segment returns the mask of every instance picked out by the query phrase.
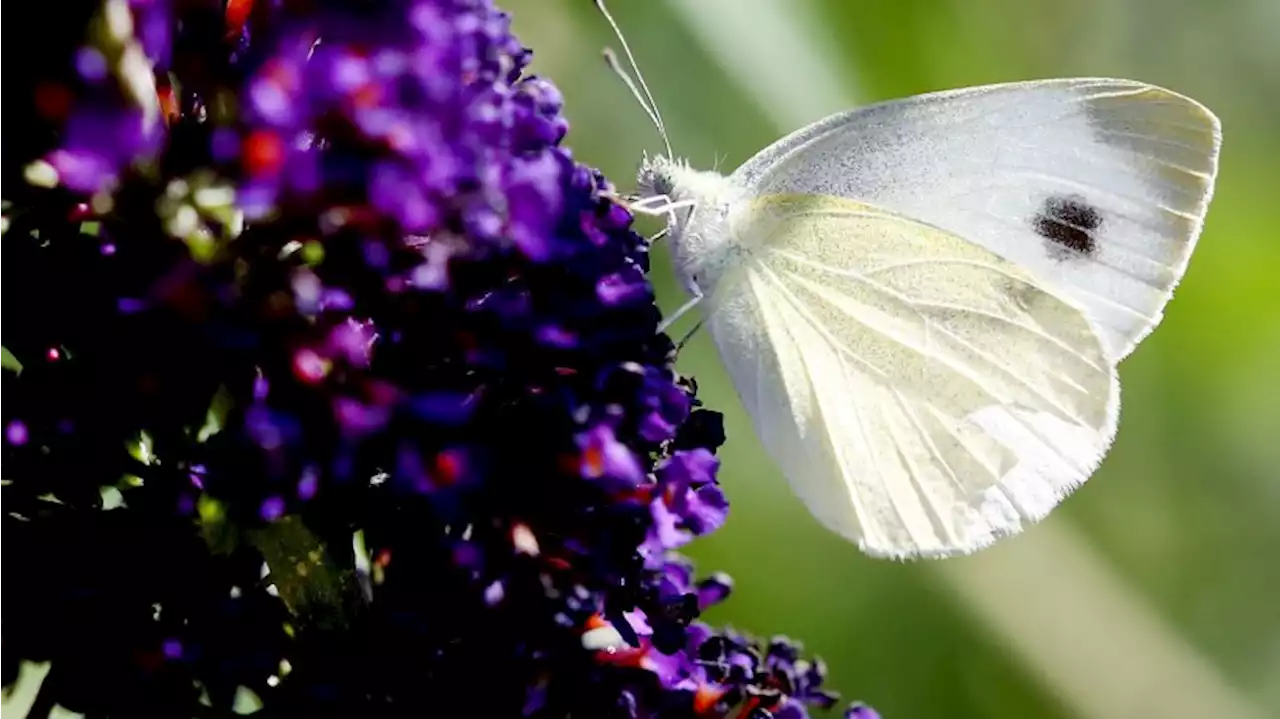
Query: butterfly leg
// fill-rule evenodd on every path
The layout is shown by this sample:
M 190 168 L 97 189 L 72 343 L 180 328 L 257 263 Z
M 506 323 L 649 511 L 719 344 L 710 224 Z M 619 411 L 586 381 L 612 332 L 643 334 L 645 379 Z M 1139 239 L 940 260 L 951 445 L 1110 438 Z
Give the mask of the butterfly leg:
M 656 205 L 661 206 L 665 203 L 671 203 L 671 198 L 665 194 L 650 194 L 650 197 L 642 197 L 637 200 L 626 201 L 623 205 L 629 210 L 642 214 L 649 215 L 649 205 Z
M 683 337 L 675 344 L 675 348 L 677 355 L 681 352 L 683 348 L 701 328 L 703 324 L 703 320 L 699 320 L 689 331 L 685 333 Z
M 660 208 L 673 202 L 668 195 L 660 194 L 646 197 L 625 203 L 625 206 L 632 211 L 642 214 L 662 214 L 663 210 L 654 208 Z
M 704 297 L 703 293 L 695 287 L 695 293 L 693 297 L 687 301 L 672 314 L 663 318 L 658 327 L 658 333 L 664 332 L 679 319 L 685 314 L 694 308 Z
M 665 204 L 658 204 L 655 206 L 645 206 L 637 210 L 640 214 L 647 214 L 657 216 L 667 214 L 673 223 L 675 220 L 674 211 L 681 209 L 694 207 L 698 204 L 696 200 L 684 200 L 673 202 L 669 201 Z
M 668 215 L 668 228 L 677 225 L 676 210 L 696 207 L 697 200 L 690 200 L 672 201 L 668 195 L 656 195 L 623 205 L 633 213 L 654 216 Z

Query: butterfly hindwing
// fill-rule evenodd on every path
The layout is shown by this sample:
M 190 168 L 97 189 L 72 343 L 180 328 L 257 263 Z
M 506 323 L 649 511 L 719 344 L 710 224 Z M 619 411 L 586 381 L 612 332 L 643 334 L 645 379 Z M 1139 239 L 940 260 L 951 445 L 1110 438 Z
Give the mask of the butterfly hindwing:
M 875 207 L 833 197 L 793 195 L 754 200 L 733 218 L 733 230 L 748 257 L 711 300 L 706 325 L 763 443 L 814 516 L 876 556 L 937 556 L 973 551 L 1043 515 L 1092 472 L 1114 437 L 1119 400 L 1114 371 L 1095 327 L 1076 306 L 1006 260 L 951 233 Z

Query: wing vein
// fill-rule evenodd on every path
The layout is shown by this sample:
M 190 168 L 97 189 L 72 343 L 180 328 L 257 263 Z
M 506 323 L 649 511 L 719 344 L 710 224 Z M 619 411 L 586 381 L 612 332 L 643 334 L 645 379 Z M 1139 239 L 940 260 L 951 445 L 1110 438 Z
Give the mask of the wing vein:
M 1084 355 L 1059 339 L 1047 334 L 1041 328 L 1023 323 L 985 310 L 939 302 L 914 298 L 870 279 L 869 276 L 885 268 L 878 268 L 868 273 L 832 268 L 821 263 L 815 262 L 790 251 L 772 248 L 772 251 L 794 262 L 806 265 L 827 273 L 860 281 L 875 289 L 907 304 L 963 312 L 989 318 L 1023 330 L 1045 340 L 1085 362 L 1095 369 L 1099 368 Z M 1026 285 L 1026 279 L 987 263 L 968 260 L 947 258 L 940 260 L 921 260 L 896 263 L 899 267 L 915 264 L 953 264 L 980 268 L 995 272 L 1012 281 Z M 808 284 L 806 280 L 790 272 L 786 274 L 802 284 Z

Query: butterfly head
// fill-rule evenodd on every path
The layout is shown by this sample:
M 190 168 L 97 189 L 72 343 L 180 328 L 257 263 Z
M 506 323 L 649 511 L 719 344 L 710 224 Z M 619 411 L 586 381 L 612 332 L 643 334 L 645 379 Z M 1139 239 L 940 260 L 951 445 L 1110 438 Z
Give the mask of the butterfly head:
M 646 156 L 641 161 L 637 179 L 637 194 L 640 199 L 661 196 L 671 197 L 677 187 L 678 181 L 682 176 L 693 171 L 685 160 L 672 158 L 665 155 Z
M 636 201 L 647 207 L 649 214 L 655 214 L 667 219 L 667 232 L 674 241 L 679 241 L 695 206 L 701 203 L 702 197 L 698 180 L 701 173 L 690 167 L 687 161 L 664 155 L 644 156 L 638 171 Z
M 647 214 L 665 216 L 667 220 L 666 235 L 670 243 L 678 277 L 690 292 L 697 294 L 711 289 L 730 258 L 727 252 L 733 241 L 727 227 L 732 208 L 740 203 L 741 191 L 730 179 L 716 172 L 696 170 L 683 160 L 660 155 L 642 159 L 638 175 L 637 202 L 645 205 Z
M 642 159 L 637 178 L 637 200 L 649 200 L 650 206 L 680 205 L 684 211 L 678 214 L 686 217 L 692 207 L 718 204 L 724 197 L 729 187 L 726 178 L 718 173 L 696 170 L 685 160 L 659 155 L 651 157 L 647 156 Z M 664 202 L 658 203 L 654 198 L 664 198 Z

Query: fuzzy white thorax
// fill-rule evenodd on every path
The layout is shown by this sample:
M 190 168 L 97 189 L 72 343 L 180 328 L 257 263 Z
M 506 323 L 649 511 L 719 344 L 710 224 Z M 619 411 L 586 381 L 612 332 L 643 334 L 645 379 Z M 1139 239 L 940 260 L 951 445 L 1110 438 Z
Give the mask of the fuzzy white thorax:
M 666 197 L 668 202 L 650 206 L 655 212 L 667 204 L 693 203 L 667 213 L 667 239 L 671 244 L 672 256 L 677 276 L 684 288 L 693 296 L 710 293 L 733 261 L 737 244 L 731 230 L 731 216 L 734 209 L 742 206 L 743 192 L 730 178 L 713 171 L 694 170 L 685 160 L 660 155 L 643 159 L 638 174 L 638 199 Z

